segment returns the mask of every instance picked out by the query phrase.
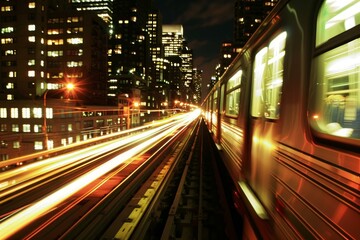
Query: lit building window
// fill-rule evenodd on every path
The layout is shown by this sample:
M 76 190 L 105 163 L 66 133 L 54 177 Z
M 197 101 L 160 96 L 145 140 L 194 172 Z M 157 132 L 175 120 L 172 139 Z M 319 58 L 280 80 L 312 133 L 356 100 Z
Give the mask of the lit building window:
M 30 108 L 22 108 L 22 118 L 30 118 L 30 112 L 31 114 L 30 109 Z
M 35 64 L 35 59 L 32 59 L 28 60 L 28 66 L 34 66 Z
M 7 94 L 6 99 L 9 100 L 14 100 L 14 95 L 12 94 Z
M 7 109 L 5 108 L 0 108 L 0 118 L 7 118 Z
M 28 77 L 35 77 L 35 71 L 33 70 L 29 70 L 28 73 Z
M 35 8 L 36 5 L 35 2 L 30 2 L 29 1 L 28 8 Z
M 34 108 L 33 110 L 33 114 L 34 118 L 42 118 L 42 108 Z
M 48 119 L 52 119 L 53 117 L 53 109 L 51 108 L 46 108 L 46 118 Z
M 6 12 L 11 11 L 13 10 L 13 6 L 2 6 L 1 9 L 2 12 Z
M 18 118 L 19 116 L 18 112 L 18 108 L 11 108 L 11 112 L 10 110 L 11 116 L 10 114 L 11 118 Z
M 29 36 L 28 39 L 29 42 L 35 42 L 35 36 Z
M 12 124 L 12 132 L 19 132 L 19 125 L 17 124 Z
M 47 45 L 63 45 L 63 39 L 48 39 L 47 41 Z
M 9 82 L 9 83 L 6 84 L 6 89 L 14 89 L 14 83 Z
M 31 125 L 29 124 L 23 124 L 23 132 L 31 132 Z
M 42 132 L 42 125 L 36 124 L 34 126 L 34 132 L 37 133 Z
M 41 141 L 35 141 L 34 144 L 34 149 L 37 150 L 42 150 L 43 148 L 43 142 Z
M 7 124 L 2 123 L 1 125 L 0 123 L 0 131 L 3 132 L 7 131 Z
M 14 42 L 13 38 L 2 38 L 1 40 L 1 44 L 10 44 L 14 43 Z
M 72 124 L 68 124 L 68 130 L 69 132 L 73 131 L 73 127 Z
M 16 55 L 16 50 L 5 50 L 4 53 L 5 56 L 14 55 Z
M 82 44 L 83 42 L 83 38 L 69 38 L 68 40 L 67 38 L 67 43 L 70 44 Z
M 10 71 L 8 76 L 10 77 L 8 78 L 15 78 L 16 76 L 16 71 Z
M 6 28 L 1 28 L 1 34 L 7 33 L 11 33 L 14 32 L 14 28 L 12 27 L 4 27 Z
M 56 57 L 63 56 L 63 51 L 61 50 L 57 50 L 59 51 L 48 51 L 47 54 L 48 57 Z
M 70 61 L 68 62 L 67 63 L 67 67 L 80 67 L 84 64 L 83 63 L 82 61 L 77 62 L 75 61 Z
M 14 141 L 13 144 L 13 148 L 16 149 L 20 148 L 20 142 L 18 141 Z
M 35 31 L 36 29 L 36 28 L 35 24 L 30 24 L 32 25 L 28 25 L 28 31 Z
M 121 54 L 122 52 L 122 45 L 120 44 L 116 45 L 115 46 L 114 52 L 117 54 Z
M 48 29 L 47 32 L 48 35 L 55 35 L 62 34 L 63 33 L 63 29 Z
M 76 17 L 68 17 L 67 19 L 67 23 L 71 23 L 80 22 L 82 20 L 80 16 L 80 18 Z

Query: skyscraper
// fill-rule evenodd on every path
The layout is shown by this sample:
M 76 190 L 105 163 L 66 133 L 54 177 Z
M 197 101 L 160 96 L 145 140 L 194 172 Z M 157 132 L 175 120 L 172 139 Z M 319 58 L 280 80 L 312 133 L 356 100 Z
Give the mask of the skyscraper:
M 165 53 L 165 57 L 172 56 L 179 56 L 183 47 L 184 41 L 185 41 L 183 31 L 183 26 L 181 25 L 163 25 L 162 30 L 162 42 L 164 46 Z
M 193 55 L 192 50 L 188 47 L 184 37 L 182 25 L 163 25 L 163 37 L 162 41 L 164 46 L 165 53 L 165 57 L 171 62 L 179 56 L 181 60 L 179 67 L 181 76 L 177 77 L 170 80 L 170 84 L 172 87 L 172 97 L 171 101 L 175 100 L 179 100 L 184 102 L 188 102 L 191 100 L 190 85 L 192 84 L 193 74 Z M 180 82 L 175 82 L 175 79 L 180 79 Z M 177 64 L 173 64 L 172 67 L 177 66 Z
M 150 70 L 151 84 L 149 84 L 150 89 L 149 93 L 154 100 L 154 102 L 151 102 L 149 107 L 153 107 L 158 108 L 162 105 L 167 105 L 169 94 L 169 81 L 164 76 L 164 72 L 166 69 L 166 62 L 164 58 L 164 48 L 162 42 L 162 18 L 160 13 L 158 10 L 154 10 L 149 13 L 146 28 L 149 35 L 150 53 L 151 59 Z
M 113 14 L 114 30 L 113 36 L 110 40 L 109 58 L 110 68 L 109 66 L 108 94 L 108 98 L 115 102 L 119 94 L 128 94 L 133 98 L 141 98 L 141 104 L 146 106 L 147 90 L 151 80 L 149 73 L 149 66 L 151 62 L 149 51 L 149 36 L 146 27 L 149 11 L 151 11 L 152 6 L 151 2 L 144 0 L 122 0 L 120 1 L 115 1 L 113 5 L 114 15 Z M 135 90 L 140 90 L 141 96 L 134 96 Z
M 79 11 L 69 8 L 70 5 L 61 6 L 56 3 L 48 10 L 49 12 L 47 27 L 47 73 L 47 82 L 55 84 L 69 82 L 73 82 L 77 87 L 77 97 L 88 104 L 105 105 L 106 103 L 107 62 L 107 42 L 108 36 L 106 23 L 93 12 L 85 11 Z

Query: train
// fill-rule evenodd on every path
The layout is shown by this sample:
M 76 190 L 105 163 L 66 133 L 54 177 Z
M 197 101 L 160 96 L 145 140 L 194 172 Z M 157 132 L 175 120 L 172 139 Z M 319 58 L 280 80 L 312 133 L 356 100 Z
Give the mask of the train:
M 280 0 L 251 37 L 208 93 L 201 105 L 203 119 L 218 149 L 223 164 L 231 181 L 232 201 L 241 218 L 242 239 L 360 239 L 360 190 L 359 186 L 360 178 L 360 0 Z

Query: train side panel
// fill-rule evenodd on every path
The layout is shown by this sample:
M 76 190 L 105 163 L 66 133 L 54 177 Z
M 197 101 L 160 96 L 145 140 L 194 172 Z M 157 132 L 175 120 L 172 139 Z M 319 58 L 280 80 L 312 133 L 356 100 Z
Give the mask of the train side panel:
M 360 222 L 359 178 L 360 174 L 359 136 L 360 118 L 360 7 L 358 1 L 351 2 L 335 1 L 309 1 L 293 0 L 280 3 L 270 16 L 249 41 L 242 52 L 235 60 L 221 79 L 218 99 L 223 99 L 218 106 L 220 120 L 215 137 L 220 141 L 224 163 L 235 184 L 237 203 L 248 207 L 241 211 L 246 223 L 244 236 L 256 236 L 260 238 L 289 239 L 360 239 L 360 232 L 354 222 Z

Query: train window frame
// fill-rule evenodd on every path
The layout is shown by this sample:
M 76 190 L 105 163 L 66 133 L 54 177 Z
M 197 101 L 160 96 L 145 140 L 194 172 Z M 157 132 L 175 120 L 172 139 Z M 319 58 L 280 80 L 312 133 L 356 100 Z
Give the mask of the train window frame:
M 327 0 L 323 2 L 320 8 L 317 21 L 316 42 L 316 47 L 320 46 L 320 45 L 325 43 L 331 39 L 339 35 L 352 29 L 360 24 L 360 6 L 360 2 L 352 0 L 345 1 L 341 1 L 341 4 L 333 0 Z
M 222 84 L 220 87 L 220 104 L 219 108 L 220 110 L 220 114 L 223 114 L 224 112 L 224 102 L 225 88 L 225 84 Z
M 280 118 L 280 107 L 284 74 L 284 62 L 286 51 L 287 31 L 281 31 L 273 38 L 268 41 L 267 44 L 257 51 L 253 63 L 253 80 L 251 100 L 251 116 L 257 118 L 263 117 L 269 120 L 276 120 Z
M 312 64 L 313 69 L 310 86 L 309 113 L 309 123 L 316 136 L 332 140 L 358 145 L 360 137 L 360 35 L 353 29 L 359 29 L 360 25 L 360 10 L 356 14 L 355 25 L 350 28 L 346 24 L 344 19 L 340 19 L 337 23 L 334 23 L 335 16 L 348 14 L 351 18 L 355 18 L 348 12 L 349 6 L 343 6 L 344 11 L 342 14 L 337 8 L 333 8 L 334 12 L 328 12 L 331 10 L 330 1 L 324 1 L 318 13 L 315 46 L 315 54 Z M 324 39 L 324 30 L 330 27 L 337 27 Z M 344 24 L 343 29 L 338 24 Z M 356 7 L 360 3 L 355 3 Z
M 212 97 L 212 112 L 215 113 L 218 111 L 218 91 L 217 89 L 213 92 Z
M 225 83 L 224 84 L 226 89 L 225 100 L 226 98 L 225 105 L 225 114 L 230 117 L 238 117 L 239 113 L 240 98 L 241 90 L 241 85 L 243 73 L 242 69 L 239 69 L 235 74 L 234 73 L 230 79 Z

